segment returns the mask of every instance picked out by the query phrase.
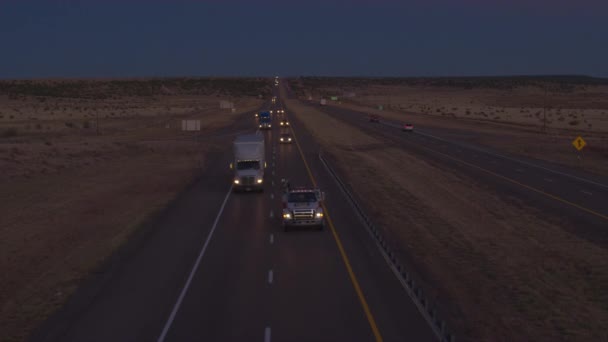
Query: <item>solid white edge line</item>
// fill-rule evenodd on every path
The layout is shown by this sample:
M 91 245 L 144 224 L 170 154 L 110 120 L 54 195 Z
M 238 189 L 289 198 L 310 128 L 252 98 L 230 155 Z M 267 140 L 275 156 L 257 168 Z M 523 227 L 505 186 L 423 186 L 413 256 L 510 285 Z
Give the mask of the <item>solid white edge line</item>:
M 271 342 L 271 329 L 270 327 L 266 327 L 265 329 L 264 338 L 264 342 Z
M 274 234 L 270 234 L 270 242 L 271 244 L 274 243 Z
M 608 190 L 608 185 L 600 183 L 584 178 L 576 176 L 566 173 L 550 169 L 545 167 L 521 160 L 516 159 L 503 155 L 496 153 L 483 149 L 472 146 L 463 146 L 463 147 L 468 149 L 475 150 L 497 157 L 540 169 L 574 179 L 601 187 Z M 461 144 L 460 143 L 448 140 L 426 133 L 418 131 L 419 134 L 443 141 L 450 144 L 458 145 L 462 146 Z
M 516 159 L 490 151 L 485 149 L 454 141 L 449 140 L 436 136 L 430 134 L 423 131 L 417 130 L 416 133 L 420 135 L 439 140 L 444 142 L 450 144 L 471 150 L 485 153 L 496 157 L 501 158 L 522 164 L 540 169 L 584 182 L 598 186 L 608 190 L 608 185 L 596 182 L 591 180 L 566 173 L 559 171 L 554 170 L 532 163 L 525 161 Z M 382 124 L 392 127 L 398 128 L 401 126 L 388 122 L 382 122 Z
M 232 185 L 228 191 L 226 195 L 205 242 L 197 258 L 195 263 L 192 268 L 188 278 L 180 294 L 164 327 L 162 332 L 157 341 L 159 342 L 163 342 L 172 324 L 184 298 L 188 290 L 193 278 L 212 237 L 227 202 L 232 192 Z
M 359 212 L 354 209 L 352 202 L 348 201 L 348 197 L 344 189 L 338 184 L 336 176 L 329 171 L 329 167 L 319 153 L 319 157 L 327 173 L 334 182 L 346 199 L 350 206 L 357 216 L 364 229 L 370 236 L 373 244 L 377 247 L 377 249 L 387 264 L 387 265 L 402 286 L 404 290 L 418 310 L 422 317 L 427 323 L 434 334 L 435 334 L 439 341 L 442 341 L 442 334 L 434 324 L 426 309 L 422 306 L 407 285 L 398 269 L 395 267 L 387 254 L 376 239 L 371 231 L 367 226 L 363 218 Z

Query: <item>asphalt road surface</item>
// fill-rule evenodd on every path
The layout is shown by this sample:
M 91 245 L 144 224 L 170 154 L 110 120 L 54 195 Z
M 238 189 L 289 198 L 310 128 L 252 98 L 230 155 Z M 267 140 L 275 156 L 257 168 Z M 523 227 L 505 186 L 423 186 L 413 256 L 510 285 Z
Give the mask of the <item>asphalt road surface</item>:
M 231 160 L 231 142 L 237 132 L 255 131 L 254 113 L 246 113 L 234 125 L 217 132 L 217 139 L 226 140 L 225 151 L 211 157 L 212 162 L 197 181 L 88 280 L 59 312 L 54 315 L 33 334 L 32 341 L 396 341 L 430 341 L 438 339 L 408 296 L 334 182 L 318 159 L 318 148 L 310 135 L 296 124 L 291 126 L 299 144 L 278 144 L 279 133 L 290 129 L 280 128 L 275 116 L 272 130 L 264 131 L 268 164 L 263 193 L 232 193 L 231 188 L 232 175 L 228 167 Z M 301 229 L 287 233 L 281 231 L 281 178 L 288 178 L 292 185 L 317 185 L 326 192 L 327 215 L 331 220 L 323 231 Z M 278 100 L 276 104 L 267 104 L 261 109 L 275 109 L 282 106 Z
M 550 163 L 501 153 L 486 147 L 472 145 L 458 140 L 464 134 L 475 134 L 475 132 L 454 129 L 418 127 L 412 132 L 405 132 L 401 130 L 403 123 L 382 119 L 377 123 L 370 123 L 366 113 L 333 106 L 320 106 L 316 103 L 307 103 L 333 117 L 358 128 L 394 146 L 398 146 L 447 171 L 467 176 L 494 191 L 503 198 L 538 210 L 538 215 L 563 227 L 567 230 L 596 244 L 604 246 L 608 246 L 608 178 Z

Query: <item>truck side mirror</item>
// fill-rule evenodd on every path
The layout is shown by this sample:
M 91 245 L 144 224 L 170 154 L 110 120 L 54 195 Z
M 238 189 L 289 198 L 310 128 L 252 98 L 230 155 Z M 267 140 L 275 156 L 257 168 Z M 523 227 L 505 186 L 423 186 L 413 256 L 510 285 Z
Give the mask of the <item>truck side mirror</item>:
M 229 167 L 231 168 L 229 169 L 233 169 L 234 167 L 233 163 L 230 163 Z

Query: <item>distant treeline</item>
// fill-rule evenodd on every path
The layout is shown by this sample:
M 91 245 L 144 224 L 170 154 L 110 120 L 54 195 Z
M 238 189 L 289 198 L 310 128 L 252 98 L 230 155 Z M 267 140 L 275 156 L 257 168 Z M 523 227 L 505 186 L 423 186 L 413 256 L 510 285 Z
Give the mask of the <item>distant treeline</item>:
M 571 90 L 576 86 L 585 86 L 608 85 L 608 79 L 577 75 L 539 75 L 537 76 L 498 76 L 476 77 L 364 77 L 300 77 L 293 80 L 292 87 L 301 88 L 312 88 L 327 87 L 356 88 L 364 86 L 377 85 L 384 85 L 388 86 L 395 85 L 421 86 L 444 87 L 453 87 L 469 89 L 480 88 L 511 89 L 526 86 L 543 86 L 550 83 L 553 90 L 562 90 L 567 91 Z
M 81 98 L 101 99 L 128 96 L 185 95 L 201 95 L 244 96 L 268 96 L 271 91 L 269 79 L 263 78 L 157 78 L 159 79 L 109 80 L 10 80 L 0 81 L 0 95 L 7 95 L 12 98 L 26 96 Z

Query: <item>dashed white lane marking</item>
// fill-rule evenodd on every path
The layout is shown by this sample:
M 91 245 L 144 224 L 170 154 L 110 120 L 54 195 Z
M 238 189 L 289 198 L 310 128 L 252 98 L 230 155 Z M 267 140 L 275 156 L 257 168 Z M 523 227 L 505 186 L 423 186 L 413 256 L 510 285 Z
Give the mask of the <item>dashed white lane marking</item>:
M 271 181 L 271 184 L 274 188 L 275 183 L 274 185 L 274 181 Z
M 545 181 L 549 182 L 553 182 L 553 180 L 549 178 L 544 178 Z
M 271 218 L 275 217 L 274 216 L 274 213 L 271 209 L 269 216 Z
M 272 284 L 273 280 L 273 270 L 271 270 L 273 269 L 269 270 L 268 275 L 268 283 L 271 284 Z
M 164 341 L 169 330 L 172 324 L 184 298 L 188 290 L 196 271 L 199 267 L 202 258 L 208 246 L 222 214 L 226 204 L 232 192 L 232 187 L 230 187 L 226 196 L 215 219 L 211 229 L 199 254 L 192 268 L 188 278 L 182 290 L 160 335 L 157 341 L 162 342 Z
M 584 190 L 581 190 L 581 192 L 588 195 L 592 195 L 592 193 Z
M 608 190 L 608 185 L 592 181 L 591 180 L 576 176 L 566 173 L 554 170 L 538 165 L 521 160 L 520 160 L 503 155 L 491 152 L 491 151 L 475 147 L 468 145 L 463 146 L 463 144 L 445 139 L 426 133 L 422 132 L 418 129 L 417 134 L 422 136 L 426 136 L 455 145 L 462 146 L 468 149 L 491 155 L 500 158 L 519 163 L 528 166 L 537 168 L 556 174 L 564 176 L 594 185 Z
M 274 194 L 271 193 L 270 196 L 271 199 L 274 199 Z
M 275 175 L 275 171 L 273 169 L 272 173 L 273 177 Z
M 264 338 L 264 342 L 271 342 L 271 329 L 270 327 L 266 327 L 265 329 Z
M 269 237 L 270 244 L 273 244 L 274 242 L 274 235 L 272 234 L 270 234 L 270 239 Z

